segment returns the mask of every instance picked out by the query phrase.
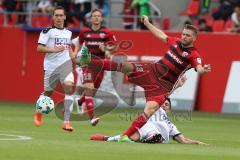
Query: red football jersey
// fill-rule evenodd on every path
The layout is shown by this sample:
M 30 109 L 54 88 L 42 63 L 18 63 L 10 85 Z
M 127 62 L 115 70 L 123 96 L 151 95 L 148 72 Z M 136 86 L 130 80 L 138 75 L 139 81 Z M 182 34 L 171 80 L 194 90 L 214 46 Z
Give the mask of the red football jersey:
M 105 27 L 101 27 L 99 30 L 95 31 L 90 27 L 83 27 L 80 32 L 79 39 L 79 43 L 81 44 L 85 43 L 86 46 L 89 50 L 92 55 L 99 57 L 103 59 L 105 58 L 105 53 L 100 50 L 99 47 L 100 44 L 104 44 L 108 42 L 112 42 L 114 43 L 116 42 L 116 38 L 115 37 L 109 29 Z
M 172 37 L 168 37 L 167 40 L 167 45 L 169 49 L 162 59 L 158 62 L 154 64 L 154 68 L 158 76 L 160 76 L 164 79 L 170 81 L 171 83 L 175 83 L 180 75 L 181 75 L 181 73 L 191 68 L 195 68 L 197 65 L 202 64 L 202 61 L 200 56 L 198 52 L 195 47 L 185 48 L 183 47 L 179 38 Z

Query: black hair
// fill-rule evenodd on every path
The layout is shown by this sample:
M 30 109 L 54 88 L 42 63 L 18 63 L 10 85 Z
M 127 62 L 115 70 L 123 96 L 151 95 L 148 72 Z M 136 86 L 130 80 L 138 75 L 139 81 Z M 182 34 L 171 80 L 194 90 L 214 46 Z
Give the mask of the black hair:
M 172 107 L 171 103 L 171 99 L 167 97 L 166 99 L 169 103 L 170 111 Z

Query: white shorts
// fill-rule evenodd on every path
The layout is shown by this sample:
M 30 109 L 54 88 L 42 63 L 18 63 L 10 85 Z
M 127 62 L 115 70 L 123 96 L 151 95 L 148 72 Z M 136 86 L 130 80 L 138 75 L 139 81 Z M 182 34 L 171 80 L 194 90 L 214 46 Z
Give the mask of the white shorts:
M 56 69 L 54 70 L 45 70 L 44 73 L 44 91 L 50 91 L 54 90 L 54 89 L 56 86 L 58 81 L 60 81 L 62 85 L 63 84 L 67 82 L 71 82 L 74 83 L 74 76 L 72 70 L 72 68 L 68 66 L 68 67 L 61 66 Z
M 77 76 L 76 86 L 78 87 L 83 85 L 83 79 L 84 81 L 83 76 L 83 72 L 81 67 L 78 67 L 74 70 L 76 70 Z
M 149 139 L 147 138 L 154 134 L 160 134 L 160 133 L 156 126 L 151 123 L 147 122 L 142 128 L 138 129 L 138 131 L 140 135 L 140 140 Z

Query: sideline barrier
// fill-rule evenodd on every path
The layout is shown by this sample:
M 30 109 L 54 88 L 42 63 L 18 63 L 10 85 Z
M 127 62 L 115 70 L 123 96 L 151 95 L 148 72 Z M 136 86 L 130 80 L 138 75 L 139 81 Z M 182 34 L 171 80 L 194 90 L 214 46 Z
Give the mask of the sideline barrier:
M 36 52 L 37 40 L 40 32 L 30 32 L 24 31 L 18 28 L 0 28 L 1 58 L 0 69 L 1 67 L 1 81 L 0 85 L 1 91 L 0 96 L 0 100 L 27 102 L 35 102 L 35 101 L 43 89 L 43 55 Z M 203 58 L 203 63 L 210 63 L 212 66 L 212 73 L 202 77 L 200 77 L 195 108 L 200 111 L 209 112 L 221 112 L 228 79 L 231 66 L 233 61 L 240 61 L 240 47 L 239 49 L 240 36 L 231 34 L 205 34 L 200 34 L 196 43 L 198 50 Z M 138 31 L 134 32 L 130 31 L 114 31 L 118 40 L 130 40 L 133 42 L 133 46 L 128 50 L 123 52 L 138 59 L 145 55 L 156 58 L 163 55 L 166 50 L 166 46 L 147 31 Z M 179 36 L 179 33 L 167 33 L 172 36 Z M 57 94 L 53 95 L 58 99 L 62 98 L 62 95 Z M 239 92 L 233 91 L 229 91 L 235 94 L 239 94 Z

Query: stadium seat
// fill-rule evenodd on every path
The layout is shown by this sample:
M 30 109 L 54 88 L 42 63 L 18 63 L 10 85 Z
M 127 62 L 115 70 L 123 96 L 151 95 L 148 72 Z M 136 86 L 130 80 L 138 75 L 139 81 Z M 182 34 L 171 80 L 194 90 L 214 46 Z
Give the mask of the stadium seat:
M 80 22 L 76 17 L 72 17 L 72 19 L 74 23 L 74 25 L 79 27 L 80 26 Z
M 0 26 L 3 26 L 4 22 L 4 15 L 2 14 L 0 14 Z
M 41 26 L 38 19 L 38 16 L 32 16 L 32 26 L 35 27 L 40 27 Z
M 169 18 L 165 17 L 164 17 L 162 21 L 162 29 L 165 30 L 169 30 L 170 28 L 171 23 Z
M 216 20 L 215 22 L 214 20 L 212 27 L 214 32 L 223 32 L 225 28 L 224 29 L 225 21 L 223 20 Z
M 17 24 L 17 15 L 15 14 L 11 14 L 11 19 L 12 20 L 8 19 L 8 26 L 14 26 L 15 24 L 16 22 Z
M 39 16 L 39 22 L 41 27 L 45 27 L 51 25 L 51 19 L 47 16 Z
M 198 15 L 200 10 L 201 4 L 200 0 L 190 0 L 189 4 L 188 5 L 187 10 L 180 13 L 178 14 L 181 16 L 196 16 Z
M 231 19 L 230 19 L 226 21 L 225 26 L 224 27 L 226 32 L 230 27 L 231 29 L 233 25 Z
M 212 26 L 213 25 L 213 21 L 214 21 L 211 15 L 209 14 L 204 14 L 203 17 L 205 19 L 208 26 Z

